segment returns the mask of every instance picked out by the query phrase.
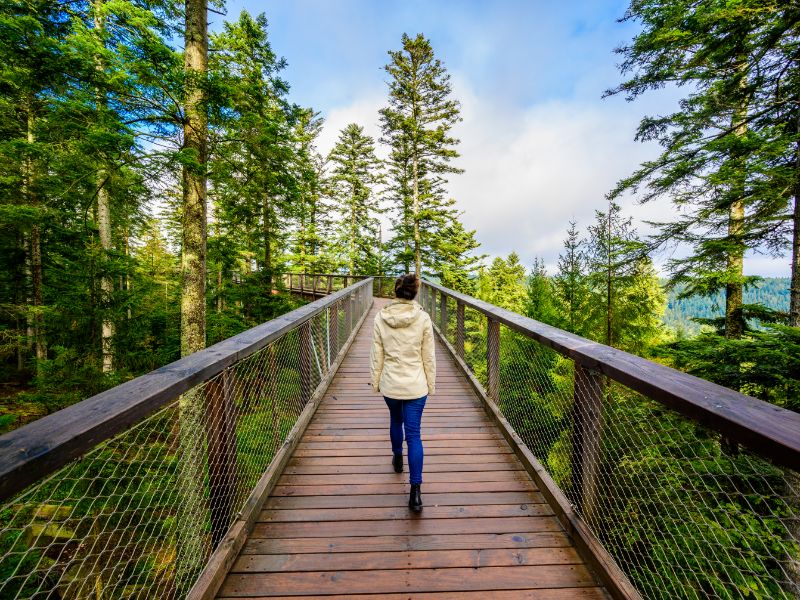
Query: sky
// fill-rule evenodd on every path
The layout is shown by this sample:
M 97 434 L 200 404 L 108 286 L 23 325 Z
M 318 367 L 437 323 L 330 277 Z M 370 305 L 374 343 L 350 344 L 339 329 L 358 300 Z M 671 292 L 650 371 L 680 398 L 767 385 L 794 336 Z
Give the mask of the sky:
M 452 176 L 448 188 L 468 229 L 476 229 L 482 252 L 492 257 L 516 251 L 527 266 L 541 257 L 553 274 L 570 219 L 583 231 L 606 205 L 605 193 L 643 161 L 657 156 L 658 146 L 633 141 L 641 117 L 675 110 L 680 90 L 658 90 L 631 103 L 620 97 L 601 98 L 605 90 L 623 81 L 614 49 L 630 41 L 637 31 L 636 23 L 619 22 L 629 2 L 622 0 L 498 0 L 470 1 L 426 0 L 229 0 L 226 4 L 227 19 L 235 19 L 242 9 L 267 15 L 272 49 L 289 62 L 283 76 L 291 84 L 290 101 L 318 110 L 326 123 L 317 145 L 324 154 L 332 148 L 342 127 L 355 121 L 377 140 L 380 136 L 378 110 L 387 104 L 386 64 L 388 51 L 400 49 L 402 33 L 426 35 L 450 75 L 455 98 L 460 101 L 462 121 L 454 129 L 461 157 L 454 162 L 465 173 Z M 620 202 L 644 235 L 650 230 L 644 221 L 668 220 L 675 216 L 668 200 L 642 206 L 630 195 Z M 789 259 L 747 255 L 745 272 L 766 276 L 789 276 Z M 211 14 L 211 29 L 219 29 L 223 17 Z M 653 256 L 658 267 L 670 256 Z

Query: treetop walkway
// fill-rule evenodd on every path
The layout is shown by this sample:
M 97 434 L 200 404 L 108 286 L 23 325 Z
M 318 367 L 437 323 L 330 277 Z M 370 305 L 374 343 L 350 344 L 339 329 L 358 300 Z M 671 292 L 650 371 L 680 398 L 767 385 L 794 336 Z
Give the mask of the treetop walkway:
M 368 357 L 372 318 L 384 301 L 388 279 L 314 275 L 285 277 L 285 288 L 320 300 L 0 437 L 0 598 L 249 598 L 272 597 L 387 598 L 797 598 L 800 581 L 799 523 L 800 415 L 620 351 L 584 339 L 425 281 L 418 300 L 433 318 L 437 332 L 437 394 L 430 398 L 423 417 L 425 460 L 422 514 L 407 510 L 407 474 L 391 470 L 387 409 L 369 386 Z

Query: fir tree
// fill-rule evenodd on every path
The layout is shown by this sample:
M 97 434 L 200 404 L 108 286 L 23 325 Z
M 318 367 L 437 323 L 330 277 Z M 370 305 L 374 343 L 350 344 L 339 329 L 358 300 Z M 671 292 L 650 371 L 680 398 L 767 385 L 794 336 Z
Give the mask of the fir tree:
M 379 221 L 377 217 L 382 211 L 375 187 L 382 182 L 381 164 L 375 155 L 374 140 L 369 136 L 365 135 L 361 126 L 351 123 L 342 130 L 337 143 L 328 156 L 331 171 L 328 182 L 336 211 L 341 217 L 334 231 L 335 242 L 338 246 L 341 260 L 349 275 L 378 273 L 380 246 Z
M 567 237 L 564 241 L 564 252 L 558 256 L 558 270 L 553 281 L 557 298 L 564 311 L 564 317 L 562 321 L 562 327 L 573 333 L 580 335 L 585 335 L 585 325 L 588 311 L 589 289 L 587 278 L 587 257 L 585 247 L 585 241 L 581 239 L 575 222 L 570 220 L 570 227 L 567 233 Z
M 587 278 L 590 288 L 591 301 L 589 307 L 592 337 L 608 345 L 641 354 L 649 344 L 657 342 L 660 329 L 660 321 L 664 308 L 664 297 L 649 258 L 643 253 L 644 247 L 632 225 L 632 219 L 623 217 L 620 206 L 610 201 L 608 211 L 596 211 L 596 222 L 588 228 L 588 269 Z
M 764 145 L 763 131 L 751 127 L 759 109 L 755 94 L 760 82 L 759 57 L 766 49 L 759 24 L 772 9 L 764 3 L 734 2 L 675 3 L 661 0 L 632 3 L 624 19 L 642 21 L 643 28 L 631 44 L 618 50 L 624 57 L 622 73 L 634 72 L 633 78 L 606 93 L 624 93 L 631 99 L 668 83 L 691 86 L 692 91 L 680 102 L 680 110 L 670 115 L 643 119 L 636 136 L 640 141 L 657 140 L 665 149 L 657 159 L 644 163 L 636 173 L 620 182 L 612 193 L 612 199 L 628 189 L 646 186 L 643 203 L 668 194 L 683 213 L 679 221 L 659 223 L 653 246 L 683 242 L 693 249 L 688 257 L 670 261 L 673 283 L 684 282 L 688 293 L 710 294 L 721 288 L 726 291 L 726 336 L 739 338 L 744 328 L 742 290 L 751 280 L 743 275 L 743 259 L 746 248 L 781 245 L 782 232 L 772 224 L 785 213 L 786 197 L 776 186 L 764 185 L 763 171 L 765 164 L 758 152 Z
M 382 141 L 390 146 L 389 173 L 392 179 L 391 196 L 395 203 L 396 221 L 394 246 L 399 248 L 397 260 L 409 269 L 412 256 L 416 273 L 421 276 L 423 271 L 423 256 L 428 256 L 436 234 L 454 219 L 453 201 L 446 198 L 444 187 L 447 182 L 446 175 L 461 172 L 449 162 L 459 156 L 454 147 L 459 141 L 451 136 L 451 129 L 460 119 L 460 104 L 451 95 L 449 76 L 440 60 L 436 59 L 430 42 L 420 33 L 413 39 L 404 33 L 402 40 L 403 50 L 389 52 L 390 62 L 384 67 L 389 76 L 389 105 L 380 111 L 383 137 Z

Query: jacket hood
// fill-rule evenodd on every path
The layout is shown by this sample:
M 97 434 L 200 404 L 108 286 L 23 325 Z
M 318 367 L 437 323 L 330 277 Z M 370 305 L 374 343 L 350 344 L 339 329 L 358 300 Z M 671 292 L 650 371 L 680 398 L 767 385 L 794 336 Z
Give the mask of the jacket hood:
M 415 322 L 420 316 L 422 312 L 421 306 L 413 301 L 396 300 L 383 308 L 380 312 L 382 318 L 386 324 L 393 328 L 403 328 L 408 326 Z

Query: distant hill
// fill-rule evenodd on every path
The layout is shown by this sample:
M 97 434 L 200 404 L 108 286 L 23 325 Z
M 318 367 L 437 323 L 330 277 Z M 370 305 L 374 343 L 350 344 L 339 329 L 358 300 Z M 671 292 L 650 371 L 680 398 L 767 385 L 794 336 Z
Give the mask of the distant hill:
M 700 324 L 692 322 L 691 318 L 712 318 L 724 315 L 724 296 L 721 292 L 712 298 L 698 297 L 683 299 L 678 299 L 681 289 L 677 288 L 668 292 L 667 308 L 663 320 L 668 327 L 677 330 L 681 328 L 690 335 L 699 332 Z M 786 278 L 765 278 L 757 286 L 752 287 L 744 292 L 744 303 L 749 304 L 759 303 L 774 309 L 788 312 L 789 306 L 789 292 L 790 280 Z

